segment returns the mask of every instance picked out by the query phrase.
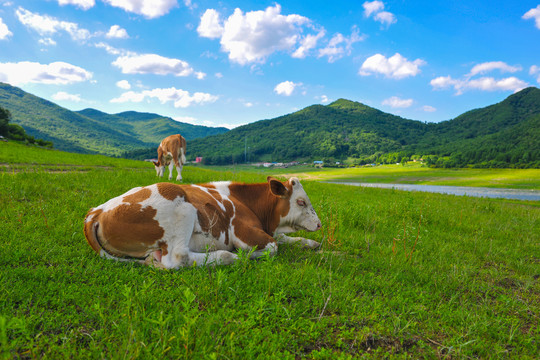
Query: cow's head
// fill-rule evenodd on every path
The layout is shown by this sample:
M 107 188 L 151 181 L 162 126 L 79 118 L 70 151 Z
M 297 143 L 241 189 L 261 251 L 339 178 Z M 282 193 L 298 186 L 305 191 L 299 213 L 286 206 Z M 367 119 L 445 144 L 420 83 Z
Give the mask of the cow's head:
M 279 197 L 284 201 L 288 201 L 288 212 L 280 219 L 280 223 L 276 231 L 282 233 L 288 232 L 292 232 L 300 230 L 315 231 L 321 229 L 321 223 L 309 199 L 298 178 L 293 177 L 284 183 L 269 176 L 267 179 L 272 194 Z
M 155 167 L 156 173 L 158 177 L 164 176 L 163 175 L 163 174 L 165 166 L 161 164 L 159 160 L 156 162 L 157 161 L 152 161 Z

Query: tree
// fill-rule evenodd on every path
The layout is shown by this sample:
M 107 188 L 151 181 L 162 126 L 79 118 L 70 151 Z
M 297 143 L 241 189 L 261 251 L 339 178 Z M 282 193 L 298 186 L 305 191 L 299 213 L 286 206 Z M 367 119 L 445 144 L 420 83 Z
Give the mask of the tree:
M 11 119 L 11 114 L 8 110 L 1 107 L 0 108 L 0 135 L 7 137 L 8 135 L 8 126 L 9 122 Z

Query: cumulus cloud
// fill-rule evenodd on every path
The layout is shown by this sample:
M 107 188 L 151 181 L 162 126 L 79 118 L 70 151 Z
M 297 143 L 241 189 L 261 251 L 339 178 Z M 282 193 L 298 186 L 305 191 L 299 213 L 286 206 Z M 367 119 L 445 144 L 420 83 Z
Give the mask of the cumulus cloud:
M 325 95 L 321 95 L 320 100 L 320 102 L 324 104 L 330 102 L 329 98 Z
M 83 10 L 87 10 L 91 8 L 95 5 L 95 0 L 58 0 L 59 5 L 64 6 L 62 5 L 67 5 L 71 4 L 83 9 Z
M 121 39 L 129 38 L 129 36 L 126 30 L 122 28 L 118 25 L 115 25 L 111 26 L 107 34 L 106 35 L 107 38 L 123 38 Z
M 310 23 L 308 18 L 296 14 L 288 15 L 281 15 L 281 5 L 275 3 L 275 6 L 267 8 L 263 11 L 253 11 L 244 13 L 241 9 L 236 8 L 233 14 L 221 23 L 218 13 L 212 9 L 207 10 L 203 15 L 198 30 L 200 36 L 210 38 L 219 38 L 222 50 L 228 53 L 229 59 L 233 62 L 243 65 L 251 63 L 264 63 L 267 57 L 276 51 L 292 51 L 300 58 L 307 51 L 306 47 L 313 38 L 306 40 L 307 35 L 302 38 L 303 26 Z M 304 49 L 297 51 L 293 51 L 300 42 Z
M 130 83 L 126 80 L 121 80 L 117 82 L 116 81 L 116 86 L 122 89 L 127 90 L 131 89 L 131 87 Z
M 207 93 L 197 92 L 191 94 L 187 91 L 173 87 L 169 88 L 158 88 L 150 90 L 146 90 L 139 92 L 130 91 L 123 93 L 120 97 L 111 100 L 112 103 L 137 102 L 141 102 L 146 99 L 157 99 L 163 104 L 170 102 L 177 108 L 185 108 L 195 104 L 201 105 L 203 104 L 215 102 L 218 98 L 218 96 Z
M 33 13 L 23 8 L 19 7 L 16 11 L 16 15 L 19 21 L 25 26 L 35 31 L 42 36 L 50 36 L 60 31 L 64 31 L 70 35 L 72 39 L 77 41 L 86 40 L 92 36 L 88 30 L 79 28 L 78 24 L 71 22 L 62 21 L 50 16 Z
M 436 108 L 432 106 L 426 105 L 422 107 L 422 110 L 426 112 L 435 112 L 436 110 Z
M 435 90 L 439 90 L 452 88 L 456 91 L 456 95 L 461 95 L 464 91 L 469 90 L 494 91 L 512 91 L 516 92 L 528 86 L 526 82 L 515 77 L 510 77 L 499 79 L 485 76 L 481 77 L 473 77 L 476 75 L 483 75 L 489 72 L 496 70 L 503 72 L 516 72 L 521 70 L 521 67 L 511 66 L 503 62 L 488 62 L 475 65 L 470 72 L 460 79 L 453 78 L 450 76 L 442 76 L 432 79 L 430 83 Z
M 325 36 L 325 30 L 323 29 L 318 32 L 318 33 L 314 35 L 309 33 L 300 40 L 300 45 L 297 49 L 292 55 L 293 58 L 305 58 L 308 54 L 310 50 L 316 47 L 317 43 L 321 38 Z
M 6 39 L 13 34 L 10 32 L 6 24 L 4 24 L 2 18 L 0 18 L 0 40 L 2 40 Z
M 164 75 L 185 76 L 194 75 L 200 79 L 204 78 L 205 74 L 201 72 L 195 72 L 193 68 L 186 62 L 178 59 L 164 57 L 156 54 L 129 54 L 118 57 L 112 64 L 121 69 L 122 73 L 127 74 L 151 74 Z
M 363 3 L 364 13 L 365 17 L 373 17 L 374 20 L 379 22 L 384 25 L 388 26 L 392 24 L 397 22 L 395 15 L 387 11 L 383 11 L 385 4 L 381 1 L 367 1 Z
M 38 43 L 45 46 L 55 46 L 57 42 L 50 38 L 43 38 L 39 40 Z
M 398 97 L 394 96 L 391 97 L 382 101 L 382 105 L 387 105 L 393 108 L 407 108 L 413 105 L 413 101 L 414 103 L 413 99 L 402 99 Z
M 468 75 L 471 77 L 480 74 L 484 74 L 490 72 L 494 70 L 499 70 L 502 72 L 509 72 L 513 73 L 522 70 L 522 68 L 518 66 L 511 66 L 501 61 L 496 61 L 494 62 L 487 62 L 476 65 L 473 67 Z
M 297 86 L 301 85 L 301 83 L 296 83 L 289 81 L 284 81 L 275 86 L 274 91 L 276 94 L 281 95 L 288 96 L 292 95 L 293 92 Z
M 63 85 L 86 81 L 92 79 L 92 73 L 80 67 L 63 62 L 55 62 L 48 64 L 42 64 L 35 62 L 19 62 L 17 63 L 0 63 L 0 81 L 15 85 L 19 85 L 29 83 L 37 83 Z
M 214 9 L 207 9 L 201 18 L 197 31 L 201 37 L 204 37 L 212 39 L 220 38 L 222 36 L 224 29 L 221 23 L 220 16 L 218 12 Z
M 360 35 L 358 29 L 355 27 L 353 27 L 351 34 L 348 38 L 339 33 L 335 34 L 331 39 L 325 48 L 319 50 L 318 58 L 322 57 L 327 56 L 330 63 L 331 63 L 341 58 L 345 55 L 350 55 L 352 49 L 352 45 L 357 42 L 365 40 L 365 35 Z
M 80 102 L 81 100 L 80 95 L 78 94 L 70 94 L 66 92 L 60 91 L 51 96 L 53 97 L 52 98 L 57 101 L 63 101 Z
M 537 81 L 540 85 L 540 66 L 538 66 L 534 65 L 530 67 L 529 74 L 535 76 L 537 76 Z
M 524 19 L 534 19 L 535 21 L 535 25 L 539 30 L 540 28 L 540 5 L 539 5 L 535 8 L 533 8 L 526 12 L 522 17 Z
M 397 52 L 396 54 L 389 58 L 379 54 L 374 55 L 366 59 L 359 70 L 359 74 L 363 76 L 367 76 L 375 74 L 381 74 L 394 79 L 402 79 L 411 76 L 415 76 L 420 73 L 420 67 L 427 63 L 419 58 L 411 62 Z
M 126 11 L 141 15 L 145 17 L 150 19 L 160 17 L 168 13 L 174 7 L 178 6 L 177 0 L 102 0 L 112 6 L 120 8 Z

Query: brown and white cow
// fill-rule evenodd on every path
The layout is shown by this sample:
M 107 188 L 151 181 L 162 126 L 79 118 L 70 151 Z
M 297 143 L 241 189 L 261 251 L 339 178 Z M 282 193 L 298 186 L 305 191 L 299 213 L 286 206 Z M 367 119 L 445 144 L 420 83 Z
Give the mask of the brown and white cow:
M 85 219 L 84 232 L 89 245 L 101 256 L 118 260 L 133 260 L 166 268 L 176 268 L 197 265 L 233 263 L 237 259 L 236 248 L 247 252 L 252 251 L 251 258 L 261 257 L 266 251 L 273 256 L 278 248 L 277 243 L 298 242 L 309 248 L 319 247 L 319 242 L 299 237 L 290 237 L 283 234 L 300 230 L 315 231 L 321 227 L 321 223 L 305 191 L 297 178 L 292 178 L 284 183 L 268 176 L 267 182 L 254 184 L 219 182 L 197 185 L 181 185 L 169 183 L 159 183 L 144 187 L 135 188 L 89 211 Z
M 181 173 L 183 165 L 186 161 L 185 155 L 186 151 L 186 139 L 179 134 L 169 136 L 162 140 L 158 148 L 158 161 L 154 163 L 156 171 L 158 177 L 163 177 L 165 165 L 169 167 L 169 175 L 168 179 L 171 180 L 173 172 L 173 165 L 175 165 L 178 174 L 176 180 L 181 182 L 182 178 Z

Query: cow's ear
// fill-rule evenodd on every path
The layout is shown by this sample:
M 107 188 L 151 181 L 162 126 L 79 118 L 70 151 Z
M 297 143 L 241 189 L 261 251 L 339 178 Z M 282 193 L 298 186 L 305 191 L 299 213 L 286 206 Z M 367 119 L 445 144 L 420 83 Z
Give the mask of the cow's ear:
M 280 197 L 285 198 L 289 196 L 289 191 L 282 182 L 268 175 L 267 180 L 269 184 L 270 190 L 275 196 L 279 196 Z

